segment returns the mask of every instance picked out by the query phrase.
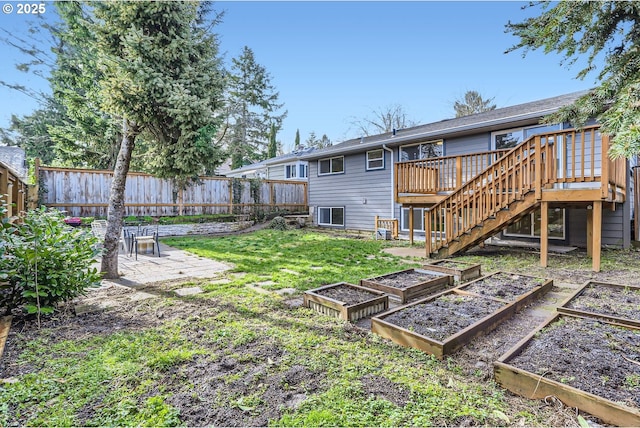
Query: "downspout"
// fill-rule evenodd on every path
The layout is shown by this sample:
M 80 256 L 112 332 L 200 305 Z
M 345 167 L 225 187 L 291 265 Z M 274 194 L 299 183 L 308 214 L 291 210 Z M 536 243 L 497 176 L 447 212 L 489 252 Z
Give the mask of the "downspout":
M 395 179 L 394 169 L 395 165 L 394 164 L 394 154 L 393 150 L 389 148 L 383 143 L 382 148 L 390 153 L 391 173 L 391 214 L 390 218 L 393 219 L 395 218 L 394 213 L 395 215 L 395 203 L 394 199 L 395 193 L 394 188 L 395 184 L 394 177 Z

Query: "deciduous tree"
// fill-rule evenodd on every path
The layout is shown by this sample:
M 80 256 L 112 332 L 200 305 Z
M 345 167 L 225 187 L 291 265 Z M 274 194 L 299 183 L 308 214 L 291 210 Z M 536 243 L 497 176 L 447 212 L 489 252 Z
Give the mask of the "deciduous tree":
M 409 118 L 401 105 L 396 104 L 374 110 L 370 116 L 360 119 L 356 119 L 351 122 L 351 125 L 356 128 L 357 132 L 361 135 L 367 136 L 372 135 L 390 132 L 394 129 L 401 129 L 411 127 L 418 124 Z

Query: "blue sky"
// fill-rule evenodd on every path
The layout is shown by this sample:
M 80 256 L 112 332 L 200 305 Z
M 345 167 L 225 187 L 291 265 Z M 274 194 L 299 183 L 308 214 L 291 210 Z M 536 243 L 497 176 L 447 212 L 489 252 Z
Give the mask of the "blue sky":
M 286 149 L 292 146 L 296 130 L 300 130 L 302 142 L 312 130 L 319 136 L 326 134 L 334 143 L 359 136 L 351 122 L 371 115 L 373 111 L 397 104 L 403 107 L 409 118 L 419 123 L 432 122 L 454 116 L 453 103 L 468 90 L 477 90 L 485 97 L 494 97 L 499 107 L 511 105 L 589 88 L 595 85 L 593 76 L 581 81 L 574 78 L 579 69 L 561 66 L 559 55 L 530 52 L 524 59 L 521 52 L 503 53 L 518 40 L 503 30 L 508 21 L 518 22 L 535 12 L 521 9 L 524 3 L 507 1 L 439 2 L 429 1 L 389 2 L 380 1 L 274 2 L 222 2 L 214 3 L 215 10 L 225 10 L 224 21 L 213 30 L 220 35 L 220 46 L 227 62 L 238 56 L 245 45 L 253 50 L 257 61 L 267 69 L 288 111 L 288 116 L 278 137 Z M 26 114 L 36 106 L 27 98 L 0 87 L 0 126 L 7 126 L 11 113 Z M 37 80 L 15 72 L 13 66 L 16 56 L 6 45 L 1 45 L 0 72 L 4 80 L 19 80 L 24 83 L 38 84 Z M 25 17 L 17 15 L 14 9 L 14 13 L 0 15 L 0 27 L 15 33 L 26 33 Z

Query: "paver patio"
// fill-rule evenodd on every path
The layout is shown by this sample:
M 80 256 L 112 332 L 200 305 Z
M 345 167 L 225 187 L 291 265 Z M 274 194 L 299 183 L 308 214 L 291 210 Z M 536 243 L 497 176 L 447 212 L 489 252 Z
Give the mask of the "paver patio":
M 154 282 L 187 278 L 212 278 L 232 268 L 230 265 L 197 256 L 175 248 L 160 243 L 160 251 L 161 257 L 151 254 L 138 254 L 137 261 L 134 256 L 129 257 L 127 253 L 121 251 L 118 260 L 118 265 L 121 276 L 119 280 L 103 280 L 103 283 L 113 282 L 119 284 L 134 287 Z M 100 259 L 93 265 L 100 269 Z

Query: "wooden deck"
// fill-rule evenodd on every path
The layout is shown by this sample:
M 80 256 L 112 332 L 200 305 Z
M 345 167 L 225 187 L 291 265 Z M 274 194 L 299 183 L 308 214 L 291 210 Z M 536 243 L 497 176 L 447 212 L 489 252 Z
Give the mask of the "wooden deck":
M 429 206 L 425 216 L 426 235 L 432 238 L 426 240 L 427 257 L 442 257 L 466 250 L 498 232 L 534 209 L 540 208 L 542 213 L 541 250 L 541 265 L 547 265 L 548 233 L 547 209 L 550 205 L 555 207 L 570 206 L 587 208 L 587 222 L 588 252 L 593 258 L 593 270 L 600 271 L 601 220 L 603 204 L 615 208 L 615 203 L 624 203 L 626 195 L 626 159 L 613 160 L 608 157 L 609 136 L 600 134 L 598 125 L 578 130 L 574 129 L 552 132 L 534 136 L 507 152 L 486 153 L 421 161 L 396 163 L 396 201 L 405 205 Z

